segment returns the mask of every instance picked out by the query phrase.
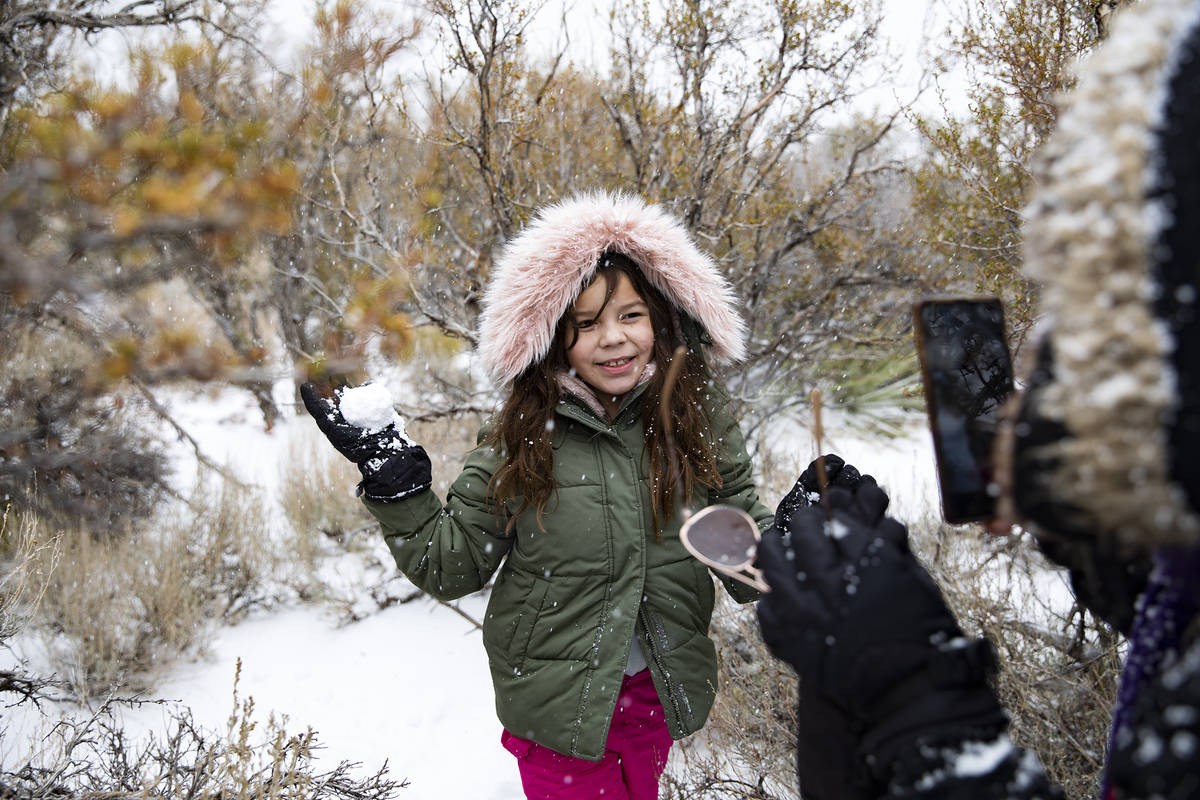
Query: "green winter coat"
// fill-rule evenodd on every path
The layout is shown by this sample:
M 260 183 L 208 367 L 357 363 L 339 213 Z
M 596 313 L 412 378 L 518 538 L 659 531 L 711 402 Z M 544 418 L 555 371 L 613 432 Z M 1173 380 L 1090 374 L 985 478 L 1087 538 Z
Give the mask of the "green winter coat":
M 568 394 L 558 403 L 553 432 L 555 493 L 547 505 L 540 530 L 533 510 L 524 511 L 506 535 L 506 526 L 519 501 L 499 510 L 486 499 L 488 482 L 499 465 L 498 452 L 485 445 L 472 452 L 442 505 L 432 490 L 394 503 L 365 502 L 380 522 L 396 563 L 409 579 L 429 594 L 448 601 L 482 589 L 499 567 L 482 628 L 492 676 L 498 717 L 508 731 L 568 755 L 594 761 L 601 760 L 633 636 L 637 636 L 650 668 L 673 739 L 698 731 L 709 714 L 717 684 L 715 647 L 707 635 L 714 604 L 714 584 L 707 568 L 688 554 L 678 538 L 679 514 L 675 515 L 657 542 L 653 530 L 639 387 L 632 392 L 611 423 L 603 421 L 580 400 Z M 712 419 L 723 485 L 703 498 L 704 504 L 729 503 L 747 511 L 765 528 L 773 514 L 758 501 L 742 434 L 724 408 L 717 408 Z M 755 600 L 756 592 L 741 583 L 724 578 L 729 592 L 740 602 Z

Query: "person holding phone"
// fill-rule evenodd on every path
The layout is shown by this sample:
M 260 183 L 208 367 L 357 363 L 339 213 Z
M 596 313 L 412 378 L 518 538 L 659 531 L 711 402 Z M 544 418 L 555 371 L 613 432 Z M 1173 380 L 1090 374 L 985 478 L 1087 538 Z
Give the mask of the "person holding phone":
M 995 444 L 1001 503 L 987 527 L 1000 534 L 1016 523 L 1034 531 L 1047 554 L 1069 567 L 1077 597 L 1130 636 L 1099 796 L 1104 800 L 1200 798 L 1200 465 L 1200 149 L 1200 1 L 1149 0 L 1129 6 L 1114 22 L 1112 36 L 1082 65 L 1079 82 L 1041 156 L 1038 187 L 1027 212 L 1025 268 L 1042 283 L 1043 332 L 1024 389 L 1010 404 L 1008 431 Z M 888 497 L 868 483 L 855 491 L 829 490 L 830 523 L 823 513 L 799 510 L 784 532 L 764 534 L 756 561 L 771 589 L 758 606 L 764 638 L 774 653 L 793 665 L 806 689 L 822 698 L 821 714 L 838 718 L 847 752 L 843 763 L 816 770 L 801 757 L 798 777 L 806 800 L 837 797 L 1060 798 L 1033 754 L 1013 745 L 1006 736 L 1007 716 L 988 681 L 995 664 L 989 644 L 964 636 L 934 582 L 908 550 L 905 526 L 887 515 Z M 800 750 L 810 746 L 801 705 Z

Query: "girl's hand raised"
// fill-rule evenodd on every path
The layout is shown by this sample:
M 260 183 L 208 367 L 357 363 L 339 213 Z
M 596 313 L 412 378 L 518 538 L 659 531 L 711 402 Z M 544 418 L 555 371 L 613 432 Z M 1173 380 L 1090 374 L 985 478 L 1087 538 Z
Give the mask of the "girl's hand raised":
M 361 391 L 363 387 L 338 393 L 332 401 L 322 397 L 313 383 L 306 383 L 300 386 L 300 394 L 306 408 L 322 432 L 342 455 L 357 465 L 363 478 L 358 487 L 359 494 L 371 500 L 382 502 L 398 500 L 428 489 L 432 482 L 430 461 L 424 449 L 406 438 L 401 419 L 392 410 L 391 415 L 375 413 L 391 409 L 367 409 L 351 423 L 344 414 L 339 402 L 349 391 Z
M 815 505 L 820 502 L 823 489 L 838 487 L 854 492 L 862 482 L 876 484 L 875 479 L 870 475 L 863 475 L 854 467 L 835 454 L 827 454 L 820 458 L 813 460 L 800 475 L 793 487 L 778 505 L 775 517 L 775 524 L 781 531 L 787 530 L 792 514 L 799 509 Z M 822 486 L 820 473 L 823 465 L 825 486 Z

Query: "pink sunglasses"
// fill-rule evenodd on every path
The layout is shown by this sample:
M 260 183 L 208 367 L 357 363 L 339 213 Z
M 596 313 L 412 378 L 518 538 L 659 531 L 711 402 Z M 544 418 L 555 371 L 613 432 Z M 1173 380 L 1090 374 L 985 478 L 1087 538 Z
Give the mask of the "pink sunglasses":
M 760 538 L 760 531 L 754 519 L 744 510 L 728 504 L 719 504 L 706 507 L 689 515 L 689 509 L 684 509 L 685 519 L 679 533 L 682 544 L 696 558 L 709 567 L 764 592 L 770 591 L 770 587 L 763 581 L 761 571 L 752 566 Z M 669 399 L 683 365 L 685 349 L 680 347 L 675 350 L 665 378 L 660 403 L 660 418 L 664 430 L 669 462 L 673 471 L 677 496 L 683 498 L 683 489 L 673 437 L 669 407 Z
M 769 592 L 770 588 L 762 578 L 762 572 L 752 565 L 755 558 L 760 537 L 758 525 L 748 513 L 734 506 L 721 504 L 705 507 L 691 516 L 682 526 L 679 534 L 684 547 L 696 558 L 709 567 L 749 585 L 762 592 Z

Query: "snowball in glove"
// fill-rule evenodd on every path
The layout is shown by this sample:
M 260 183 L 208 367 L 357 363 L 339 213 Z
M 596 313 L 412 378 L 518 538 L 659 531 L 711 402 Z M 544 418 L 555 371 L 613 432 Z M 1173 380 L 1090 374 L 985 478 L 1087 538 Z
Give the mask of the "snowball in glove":
M 369 383 L 359 387 L 339 390 L 332 401 L 321 396 L 313 383 L 304 383 L 299 390 L 305 406 L 322 432 L 342 455 L 357 465 L 363 478 L 358 487 L 359 494 L 371 500 L 382 502 L 398 500 L 428 489 L 432 482 L 430 460 L 424 449 L 408 440 L 403 421 L 392 408 L 390 396 L 382 385 Z

